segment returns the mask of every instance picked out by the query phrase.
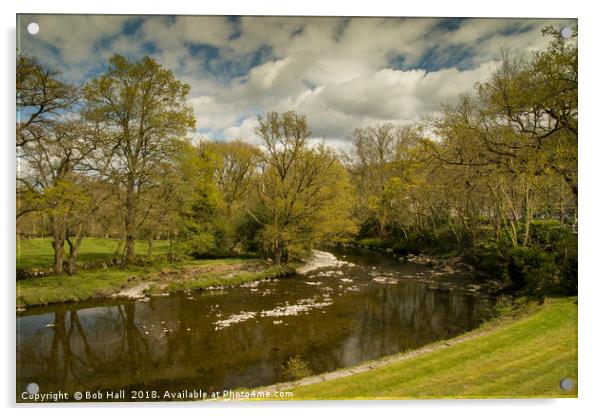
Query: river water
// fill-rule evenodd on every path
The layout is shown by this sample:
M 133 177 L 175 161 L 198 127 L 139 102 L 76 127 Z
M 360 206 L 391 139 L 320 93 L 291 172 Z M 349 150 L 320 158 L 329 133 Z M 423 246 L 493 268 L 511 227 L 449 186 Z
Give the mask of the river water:
M 336 256 L 355 265 L 313 271 L 306 275 L 253 283 L 223 290 L 184 293 L 152 298 L 149 302 L 131 301 L 101 301 L 33 308 L 17 315 L 17 400 L 21 401 L 21 394 L 29 383 L 38 383 L 40 392 L 126 390 L 125 401 L 131 398 L 131 391 L 177 391 L 199 389 L 209 393 L 229 389 L 264 386 L 285 380 L 284 368 L 291 357 L 298 357 L 315 375 L 422 346 L 436 340 L 447 339 L 472 329 L 491 316 L 492 301 L 461 293 L 435 290 L 417 279 L 432 272 L 424 266 L 404 263 L 389 255 L 342 252 Z

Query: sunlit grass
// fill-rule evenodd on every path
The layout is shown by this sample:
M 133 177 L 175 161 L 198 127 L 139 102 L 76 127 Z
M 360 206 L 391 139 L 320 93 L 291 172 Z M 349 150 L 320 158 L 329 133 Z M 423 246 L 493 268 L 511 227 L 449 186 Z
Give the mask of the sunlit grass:
M 185 271 L 189 267 L 245 264 L 258 261 L 245 258 L 227 258 L 223 259 L 193 260 L 176 263 L 157 263 L 147 266 L 130 266 L 126 268 L 115 267 L 107 269 L 81 270 L 73 276 L 65 274 L 26 279 L 17 282 L 17 302 L 19 306 L 28 306 L 75 301 L 83 301 L 101 298 L 117 292 L 124 287 L 134 285 L 149 279 L 157 284 L 161 284 L 161 277 L 158 272 Z M 188 283 L 174 284 L 164 289 L 168 291 L 193 290 L 218 285 L 233 285 L 255 280 L 280 276 L 285 272 L 285 268 L 280 268 L 275 266 L 255 272 L 243 272 L 230 278 L 226 277 L 229 272 L 225 270 L 223 274 L 211 273 L 201 273 Z
M 17 268 L 27 269 L 36 267 L 41 268 L 52 267 L 54 260 L 54 254 L 50 238 L 20 239 L 17 239 Z M 88 237 L 82 240 L 78 260 L 79 264 L 89 262 L 93 263 L 110 262 L 115 256 L 115 252 L 120 242 L 116 239 L 109 239 Z M 153 243 L 152 255 L 160 255 L 166 253 L 169 247 L 169 242 L 166 240 L 156 240 Z M 148 245 L 146 241 L 135 241 L 135 248 L 137 254 L 146 254 L 148 249 Z M 65 249 L 67 252 L 68 248 L 66 245 Z
M 234 286 L 258 280 L 272 279 L 282 277 L 293 274 L 295 270 L 292 266 L 271 266 L 259 271 L 249 272 L 240 272 L 228 275 L 212 273 L 203 274 L 189 279 L 169 283 L 165 289 L 160 289 L 170 292 L 174 292 L 190 290 L 198 290 L 210 287 L 225 287 Z M 150 289 L 151 293 L 156 289 Z
M 490 332 L 482 336 L 412 358 L 356 375 L 294 388 L 294 399 L 412 399 L 453 398 L 577 397 L 577 309 L 576 298 L 549 299 L 534 313 L 517 321 L 503 321 L 490 328 L 480 329 Z M 575 383 L 574 391 L 562 391 L 558 385 L 564 377 L 571 377 Z

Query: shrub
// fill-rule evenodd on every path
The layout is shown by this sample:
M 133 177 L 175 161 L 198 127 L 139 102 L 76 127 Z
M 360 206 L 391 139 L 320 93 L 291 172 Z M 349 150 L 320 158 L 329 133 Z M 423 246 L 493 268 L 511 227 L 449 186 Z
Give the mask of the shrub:
M 541 249 L 553 256 L 556 265 L 558 269 L 558 276 L 559 280 L 554 291 L 572 295 L 577 294 L 578 282 L 578 245 L 577 236 L 570 228 L 558 221 L 554 220 L 541 220 L 532 222 L 532 230 L 531 243 Z
M 174 260 L 182 257 L 182 255 L 191 257 L 196 259 L 210 257 L 214 257 L 216 246 L 215 239 L 212 234 L 206 232 L 202 232 L 190 236 L 174 245 L 169 259 Z
M 559 275 L 559 270 L 557 266 L 553 255 L 537 247 L 514 247 L 508 252 L 507 267 L 508 276 L 512 283 L 513 288 L 531 294 L 540 294 L 550 290 L 558 281 Z
M 464 262 L 474 267 L 482 277 L 500 280 L 504 279 L 506 277 L 505 268 L 505 260 L 500 252 L 497 244 L 490 244 L 483 243 L 465 251 L 463 258 Z
M 296 380 L 311 376 L 312 372 L 308 364 L 304 361 L 298 355 L 288 359 L 282 367 L 283 377 L 286 381 Z

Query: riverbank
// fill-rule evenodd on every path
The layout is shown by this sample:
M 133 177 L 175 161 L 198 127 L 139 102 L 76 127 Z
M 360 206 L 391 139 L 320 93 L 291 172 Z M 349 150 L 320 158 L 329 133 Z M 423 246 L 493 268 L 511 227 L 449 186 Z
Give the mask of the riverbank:
M 293 391 L 293 400 L 371 399 L 493 398 L 577 397 L 577 297 L 572 297 L 546 299 L 541 306 L 531 302 L 518 308 L 506 308 L 498 319 L 485 323 L 478 329 L 456 338 L 431 344 L 417 350 L 388 357 L 349 368 L 259 390 L 280 391 Z M 571 391 L 560 390 L 560 380 L 569 377 L 575 382 Z
M 76 275 L 52 275 L 26 279 L 17 281 L 17 309 L 55 303 L 77 302 L 105 298 L 137 299 L 142 300 L 149 297 L 179 292 L 208 289 L 216 289 L 244 284 L 253 281 L 277 278 L 325 267 L 339 267 L 350 263 L 341 261 L 328 252 L 314 251 L 312 257 L 302 264 L 292 263 L 285 265 L 277 265 L 261 259 L 233 258 L 183 261 L 176 263 L 158 263 L 146 266 L 131 266 L 124 268 L 117 267 L 88 270 L 80 270 Z
M 242 258 L 226 258 L 224 259 L 194 260 L 168 264 L 163 263 L 147 266 L 132 266 L 125 268 L 112 268 L 81 271 L 74 275 L 56 275 L 33 278 L 18 281 L 16 285 L 17 295 L 17 308 L 22 309 L 27 307 L 55 303 L 75 302 L 107 298 L 117 298 L 140 299 L 148 296 L 183 291 L 232 286 L 256 280 L 281 277 L 295 273 L 294 267 L 273 265 L 263 260 Z

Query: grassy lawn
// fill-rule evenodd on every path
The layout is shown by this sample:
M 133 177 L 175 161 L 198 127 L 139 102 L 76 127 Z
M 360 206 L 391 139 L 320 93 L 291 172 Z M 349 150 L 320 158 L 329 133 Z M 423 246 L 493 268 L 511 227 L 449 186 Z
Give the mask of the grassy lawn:
M 229 258 L 225 259 L 192 260 L 184 262 L 167 264 L 155 264 L 151 266 L 133 266 L 122 269 L 118 268 L 112 268 L 105 270 L 83 270 L 73 276 L 63 275 L 48 276 L 17 281 L 17 304 L 21 307 L 75 301 L 81 301 L 102 298 L 117 292 L 126 287 L 133 286 L 145 281 L 154 282 L 158 285 L 163 284 L 160 272 L 167 273 L 184 274 L 192 268 L 216 266 L 232 266 L 249 264 L 265 266 L 255 272 L 236 272 L 232 273 L 225 267 L 222 272 L 211 272 L 205 273 L 201 271 L 180 282 L 176 280 L 163 285 L 165 290 L 172 292 L 183 290 L 194 290 L 216 285 L 229 286 L 251 281 L 280 276 L 290 273 L 292 269 L 275 266 L 269 267 L 257 260 L 242 258 Z
M 533 313 L 517 320 L 506 318 L 477 330 L 484 331 L 484 335 L 414 357 L 355 375 L 293 388 L 294 399 L 415 399 L 452 398 L 516 398 L 539 397 L 577 397 L 577 309 L 576 298 L 550 298 Z M 559 381 L 567 376 L 576 382 L 573 391 L 565 392 L 559 388 Z
M 17 239 L 17 268 L 52 267 L 54 259 L 54 255 L 50 238 L 37 238 L 35 239 Z M 82 263 L 89 262 L 107 262 L 113 259 L 115 251 L 118 245 L 118 240 L 113 239 L 93 238 L 91 237 L 82 239 L 78 261 Z M 167 250 L 170 243 L 166 240 L 157 240 L 153 242 L 153 254 L 157 255 L 164 254 Z M 135 251 L 140 254 L 147 254 L 148 245 L 146 241 L 135 241 Z M 68 246 L 64 249 L 68 250 Z

